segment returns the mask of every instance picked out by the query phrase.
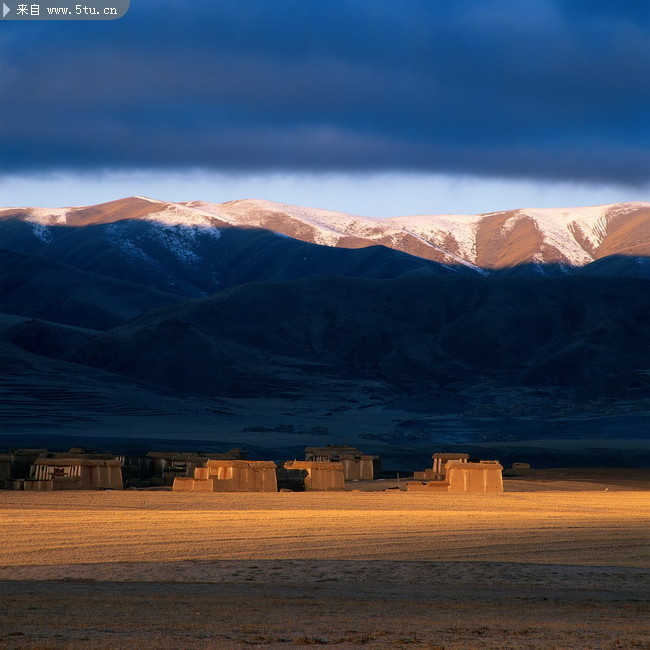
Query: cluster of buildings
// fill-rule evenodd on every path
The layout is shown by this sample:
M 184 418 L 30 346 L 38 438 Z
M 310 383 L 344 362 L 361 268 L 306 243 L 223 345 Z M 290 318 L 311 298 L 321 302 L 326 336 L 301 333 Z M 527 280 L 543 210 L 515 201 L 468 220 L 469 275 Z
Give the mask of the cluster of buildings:
M 171 486 L 176 476 L 186 476 L 198 467 L 203 467 L 208 460 L 218 458 L 232 459 L 245 457 L 245 452 L 234 448 L 224 454 L 207 454 L 166 451 L 130 456 L 102 453 L 80 448 L 73 448 L 66 452 L 51 452 L 45 449 L 15 449 L 0 455 L 0 488 L 29 491 L 44 491 L 82 489 L 105 489 L 120 490 L 126 487 L 144 487 Z
M 172 486 L 174 491 L 191 492 L 264 492 L 316 490 L 323 491 L 344 489 L 346 481 L 371 480 L 381 477 L 379 457 L 362 453 L 356 448 L 343 445 L 329 445 L 322 447 L 306 447 L 304 460 L 293 460 L 282 463 L 248 460 L 245 451 L 234 448 L 223 454 L 184 452 L 150 452 L 143 456 L 118 456 L 77 448 L 64 452 L 49 452 L 44 449 L 19 449 L 0 455 L 0 488 L 30 491 L 45 491 L 79 489 L 103 489 L 120 490 L 124 487 Z M 416 473 L 407 485 L 408 491 L 465 492 L 503 492 L 502 467 L 497 461 L 470 462 L 468 454 L 433 454 L 433 467 Z

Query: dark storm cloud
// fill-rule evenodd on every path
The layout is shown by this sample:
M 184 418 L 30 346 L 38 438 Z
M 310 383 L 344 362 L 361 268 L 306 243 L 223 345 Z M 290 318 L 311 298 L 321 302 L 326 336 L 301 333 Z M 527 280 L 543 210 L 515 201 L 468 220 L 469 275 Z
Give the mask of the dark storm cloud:
M 4 172 L 61 169 L 136 168 L 209 168 L 225 170 L 423 170 L 519 177 L 640 183 L 650 181 L 650 84 L 650 16 L 645 2 L 612 3 L 595 0 L 460 0 L 448 3 L 431 0 L 333 0 L 323 3 L 300 0 L 244 0 L 237 2 L 137 0 L 124 20 L 96 23 L 3 23 L 0 35 L 0 167 Z

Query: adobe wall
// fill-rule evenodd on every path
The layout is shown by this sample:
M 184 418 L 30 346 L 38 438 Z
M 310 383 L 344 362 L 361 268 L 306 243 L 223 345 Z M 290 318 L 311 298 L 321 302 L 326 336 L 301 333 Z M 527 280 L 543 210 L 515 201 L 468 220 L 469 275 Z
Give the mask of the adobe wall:
M 38 480 L 53 480 L 55 490 L 70 489 L 106 489 L 123 490 L 121 463 L 116 460 L 102 460 L 62 458 L 54 459 L 38 459 L 34 464 L 32 472 L 32 478 Z
M 58 476 L 51 479 L 53 483 L 53 489 L 57 491 L 60 490 L 70 490 L 93 489 L 88 483 L 83 484 L 80 476 L 64 476 L 60 477 Z
M 334 462 L 302 461 L 288 461 L 284 463 L 284 468 L 290 471 L 299 471 L 306 472 L 304 479 L 304 484 L 305 490 L 312 491 L 321 491 L 340 490 L 344 489 L 345 485 L 344 467 L 342 463 Z
M 339 462 L 343 464 L 345 480 L 372 480 L 381 476 L 380 458 L 376 455 L 370 455 L 364 454 L 354 447 L 350 447 L 346 445 L 328 445 L 323 447 L 307 447 L 305 450 L 305 461 L 312 462 Z
M 5 484 L 6 488 L 11 490 L 30 491 L 52 491 L 54 488 L 52 480 L 15 479 L 11 480 L 7 480 Z
M 374 466 L 373 457 L 357 459 L 359 458 L 341 458 L 340 462 L 343 466 L 345 480 L 374 480 Z
M 277 492 L 276 464 L 268 461 L 220 460 L 209 460 L 204 467 L 199 467 L 195 469 L 193 478 L 175 477 L 173 485 L 173 491 L 222 492 Z
M 277 492 L 277 479 L 276 474 L 277 466 L 272 461 L 220 460 L 209 460 L 206 465 L 209 478 L 215 478 L 221 481 L 230 481 L 220 486 L 218 491 L 250 491 Z
M 427 469 L 423 471 L 415 471 L 413 474 L 413 479 L 423 481 L 433 481 L 436 477 L 435 473 L 433 469 Z
M 469 460 L 469 454 L 465 453 L 436 453 L 432 455 L 433 462 L 433 466 L 432 470 L 433 474 L 432 479 L 446 479 L 447 464 L 450 462 L 454 462 L 467 463 Z
M 425 483 L 418 481 L 412 481 L 407 484 L 407 492 L 430 492 L 449 493 L 449 483 L 446 481 L 433 480 Z
M 476 463 L 465 463 L 450 461 L 447 465 L 447 480 L 449 483 L 449 492 L 453 493 L 478 492 L 498 493 L 503 492 L 503 482 L 502 475 L 503 467 L 496 461 L 483 461 Z
M 24 480 L 23 483 L 23 491 L 54 491 L 54 484 L 53 480 Z
M 112 465 L 105 466 L 92 466 L 87 469 L 91 470 L 88 477 L 90 489 L 94 488 L 120 490 L 123 490 L 121 467 Z
M 173 491 L 178 492 L 189 492 L 194 491 L 194 487 L 195 479 L 186 477 L 175 477 L 173 484 Z

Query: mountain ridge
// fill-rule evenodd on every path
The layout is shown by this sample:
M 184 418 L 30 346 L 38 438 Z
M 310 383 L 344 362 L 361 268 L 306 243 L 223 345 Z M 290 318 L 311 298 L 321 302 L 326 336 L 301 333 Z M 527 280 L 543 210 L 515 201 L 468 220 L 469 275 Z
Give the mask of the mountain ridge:
M 260 201 L 189 205 L 133 196 L 96 207 L 0 209 L 0 318 L 0 418 L 1 427 L 82 430 L 91 425 L 111 432 L 121 427 L 137 435 L 165 430 L 178 437 L 178 427 L 207 436 L 212 427 L 225 428 L 238 437 L 246 428 L 295 423 L 297 428 L 329 426 L 341 436 L 351 431 L 390 440 L 410 431 L 464 441 L 503 436 L 561 436 L 565 433 L 646 436 L 650 369 L 648 330 L 650 273 L 648 204 L 620 204 L 590 208 L 564 216 L 561 210 L 497 213 L 454 218 L 442 215 L 372 219 Z M 573 267 L 567 261 L 578 246 L 586 263 Z M 558 403 L 568 416 L 571 422 L 558 421 Z M 461 220 L 454 239 L 446 231 Z
M 568 271 L 611 255 L 650 257 L 650 203 L 636 202 L 609 204 L 580 208 L 528 208 L 471 215 L 417 215 L 382 218 L 357 216 L 318 208 L 308 208 L 258 199 L 248 199 L 219 203 L 196 201 L 175 203 L 144 197 L 130 197 L 94 206 L 70 208 L 0 208 L 0 220 L 17 219 L 31 225 L 35 236 L 47 240 L 50 228 L 63 225 L 80 227 L 132 220 L 157 223 L 162 228 L 187 228 L 216 235 L 222 229 L 231 227 L 262 229 L 309 243 L 338 248 L 358 249 L 378 245 L 452 267 L 464 266 L 469 270 L 481 272 L 511 268 L 524 264 L 553 264 L 565 266 Z

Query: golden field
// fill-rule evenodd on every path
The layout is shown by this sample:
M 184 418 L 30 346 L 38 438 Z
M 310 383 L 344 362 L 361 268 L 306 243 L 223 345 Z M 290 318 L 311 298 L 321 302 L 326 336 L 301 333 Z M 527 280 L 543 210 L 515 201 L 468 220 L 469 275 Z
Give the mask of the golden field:
M 396 490 L 382 492 L 198 494 L 157 491 L 30 493 L 0 491 L 0 648 L 49 647 L 285 647 L 312 645 L 384 647 L 505 648 L 532 647 L 579 648 L 650 647 L 648 597 L 650 590 L 650 492 L 629 490 L 547 491 L 537 484 L 534 490 L 491 495 L 410 494 Z

